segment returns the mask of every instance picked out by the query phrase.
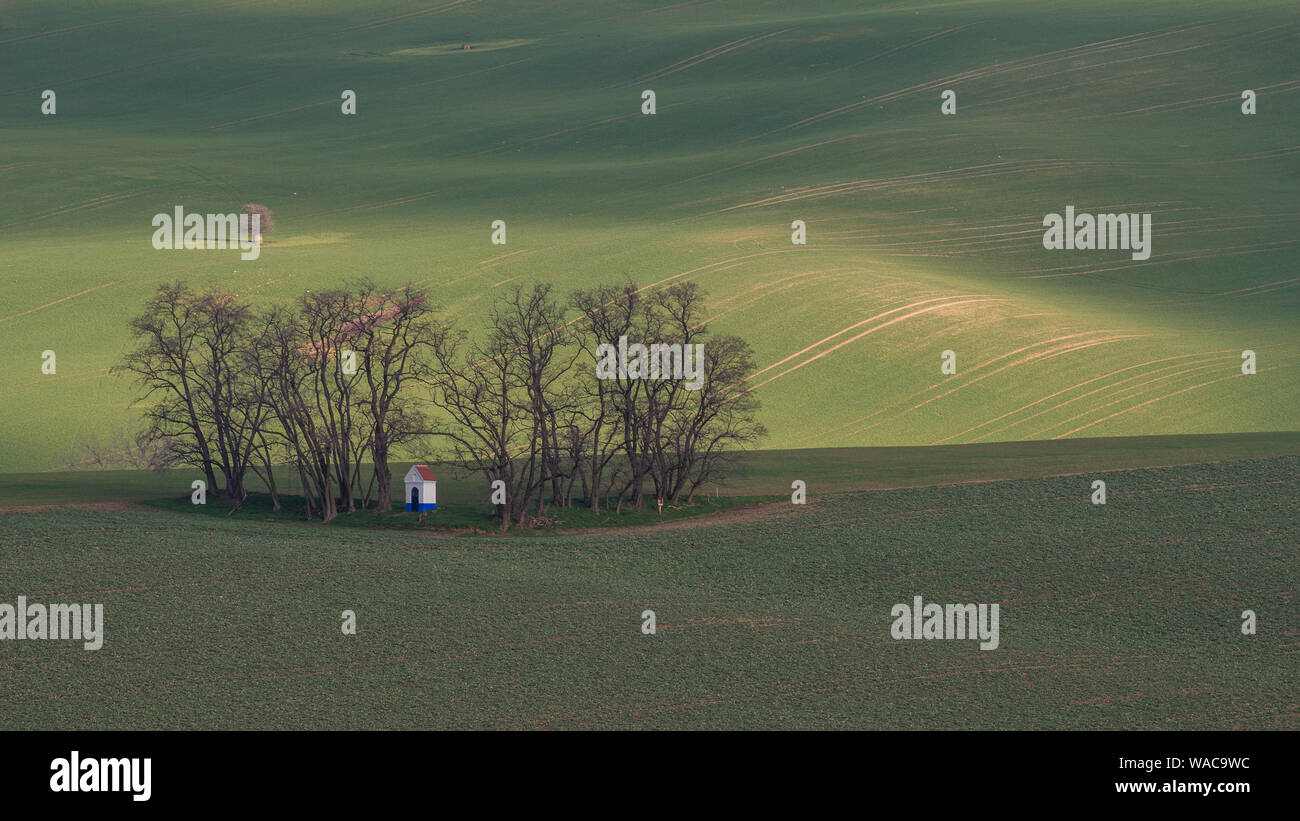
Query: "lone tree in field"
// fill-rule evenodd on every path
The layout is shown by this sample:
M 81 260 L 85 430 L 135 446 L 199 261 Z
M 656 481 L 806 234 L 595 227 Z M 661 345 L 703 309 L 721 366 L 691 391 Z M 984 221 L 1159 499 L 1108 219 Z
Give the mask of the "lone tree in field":
M 249 223 L 251 228 L 252 222 L 251 217 L 256 214 L 259 218 L 259 230 L 261 234 L 268 235 L 274 230 L 274 215 L 270 208 L 266 206 L 254 203 L 247 203 L 242 206 L 243 212 L 249 215 L 250 219 Z

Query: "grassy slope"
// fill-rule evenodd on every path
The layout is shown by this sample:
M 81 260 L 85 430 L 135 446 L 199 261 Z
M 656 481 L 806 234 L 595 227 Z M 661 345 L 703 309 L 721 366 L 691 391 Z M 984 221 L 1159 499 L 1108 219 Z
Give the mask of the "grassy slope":
M 131 389 L 105 372 L 126 346 L 125 320 L 160 282 L 179 277 L 274 301 L 363 272 L 385 283 L 425 281 L 454 314 L 473 324 L 500 282 L 547 278 L 569 288 L 628 275 L 645 284 L 690 277 L 712 290 L 717 330 L 744 332 L 758 351 L 769 448 L 923 444 L 1091 436 L 1298 429 L 1295 260 L 1296 90 L 1261 90 L 1300 77 L 1290 4 L 1162 3 L 816 3 L 689 4 L 650 13 L 643 4 L 580 3 L 508 11 L 482 2 L 385 21 L 428 4 L 400 3 L 381 10 L 338 1 L 187 5 L 13 3 L 0 29 L 0 286 L 0 471 L 46 470 L 71 460 L 75 437 L 126 419 Z M 192 211 L 229 211 L 250 200 L 271 205 L 281 229 L 256 263 L 227 252 L 162 253 L 149 247 L 151 215 L 181 203 Z M 1154 257 L 1144 265 L 1119 252 L 1047 253 L 1039 245 L 1041 215 L 1065 207 L 1154 212 Z M 655 79 L 640 79 L 735 40 L 780 32 Z M 872 316 L 926 300 L 945 307 L 888 326 Z M 1261 89 L 1259 115 L 1242 118 L 1235 97 L 1243 87 Z M 939 86 L 959 91 L 959 116 L 939 117 Z M 1236 376 L 1242 348 L 1259 352 L 1260 375 Z M 339 115 L 341 89 L 359 91 L 359 116 Z M 509 246 L 490 246 L 487 225 L 507 219 Z M 790 220 L 808 221 L 809 246 L 789 245 Z M 43 88 L 59 92 L 57 117 L 38 115 Z M 641 89 L 657 90 L 659 114 L 638 115 Z M 40 351 L 58 351 L 58 376 L 39 375 Z M 939 375 L 942 350 L 958 351 L 958 376 Z M 1051 52 L 1146 33 L 1062 56 Z M 467 52 L 444 48 L 467 38 L 484 46 Z
M 603 728 L 654 727 L 1295 729 L 1294 651 L 1298 468 L 1296 456 L 1277 459 L 1109 474 L 1109 504 L 1090 505 L 1088 483 L 1075 477 L 854 494 L 727 526 L 535 539 L 448 538 L 237 521 L 160 512 L 64 510 L 42 516 L 0 516 L 0 553 L 7 558 L 2 600 L 104 603 L 108 637 L 98 653 L 68 642 L 0 641 L 0 728 Z M 904 642 L 889 639 L 890 607 L 917 594 L 932 602 L 999 602 L 1002 647 L 985 653 L 966 641 Z M 1242 636 L 1239 615 L 1247 607 L 1259 613 L 1259 635 Z M 341 635 L 338 615 L 347 608 L 358 614 L 359 635 Z M 648 607 L 657 613 L 658 635 L 641 635 L 639 614 Z

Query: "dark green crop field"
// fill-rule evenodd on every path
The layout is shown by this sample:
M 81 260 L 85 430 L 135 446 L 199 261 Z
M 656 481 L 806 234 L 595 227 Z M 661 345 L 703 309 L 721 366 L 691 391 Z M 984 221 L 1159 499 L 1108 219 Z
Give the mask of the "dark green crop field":
M 451 537 L 258 522 L 149 510 L 65 510 L 0 517 L 0 548 L 6 567 L 0 600 L 103 603 L 106 623 L 103 648 L 90 652 L 73 640 L 0 642 L 0 728 L 15 728 L 1209 728 L 1296 729 L 1300 712 L 1295 683 L 1300 617 L 1296 589 L 1300 458 L 1281 458 L 1101 474 L 1110 489 L 1106 506 L 1089 503 L 1091 475 L 856 493 L 723 513 L 717 518 L 651 528 L 533 538 Z M 969 640 L 891 639 L 891 607 L 919 595 L 928 602 L 999 603 L 1000 647 L 986 652 Z M 1258 634 L 1243 636 L 1241 613 L 1256 611 Z M 343 610 L 356 611 L 358 634 L 341 633 Z M 656 634 L 640 630 L 645 609 L 656 612 Z

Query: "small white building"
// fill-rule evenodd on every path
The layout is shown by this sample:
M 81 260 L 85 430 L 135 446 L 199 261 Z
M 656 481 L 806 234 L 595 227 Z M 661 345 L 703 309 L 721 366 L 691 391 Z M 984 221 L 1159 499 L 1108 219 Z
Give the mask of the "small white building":
M 405 476 L 405 487 L 406 511 L 413 512 L 436 510 L 436 479 L 430 468 L 426 465 L 413 465 Z

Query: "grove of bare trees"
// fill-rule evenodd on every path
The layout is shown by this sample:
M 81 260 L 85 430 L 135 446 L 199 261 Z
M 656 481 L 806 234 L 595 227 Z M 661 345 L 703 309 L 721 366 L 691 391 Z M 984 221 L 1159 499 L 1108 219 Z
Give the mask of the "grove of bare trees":
M 428 292 L 413 286 L 387 290 L 360 279 L 333 290 L 309 291 L 294 302 L 257 308 L 219 290 L 197 293 L 181 282 L 161 286 L 130 325 L 135 344 L 115 370 L 133 375 L 138 384 L 152 463 L 198 468 L 211 489 L 237 508 L 248 496 L 250 479 L 256 476 L 278 511 L 282 503 L 275 472 L 282 465 L 297 474 L 303 516 L 327 521 L 362 508 L 392 509 L 393 459 L 420 453 L 480 477 L 495 498 L 495 521 L 501 529 L 547 521 L 550 509 L 582 504 L 594 512 L 690 502 L 703 485 L 725 478 L 731 459 L 766 433 L 756 419 L 758 402 L 744 387 L 755 367 L 748 343 L 736 336 L 710 335 L 702 290 L 690 281 L 651 292 L 629 284 L 600 286 L 559 297 L 546 282 L 504 290 L 473 330 L 461 327 L 432 304 Z M 691 382 L 662 373 L 652 378 L 598 378 L 600 351 L 621 341 L 702 348 L 703 373 Z

